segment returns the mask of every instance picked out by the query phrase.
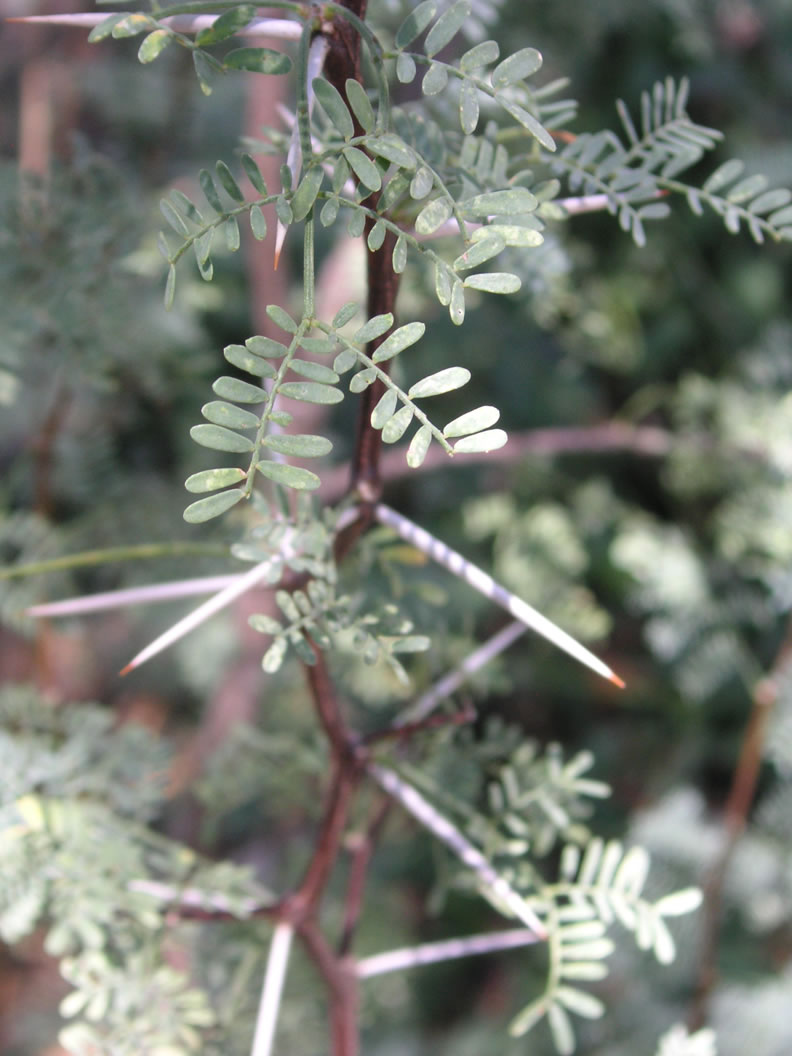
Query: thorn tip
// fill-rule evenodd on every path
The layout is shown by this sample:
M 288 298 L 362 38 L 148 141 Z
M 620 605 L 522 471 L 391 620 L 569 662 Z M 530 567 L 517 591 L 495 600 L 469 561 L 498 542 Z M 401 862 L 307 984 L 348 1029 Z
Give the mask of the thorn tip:
M 612 672 L 609 677 L 609 680 L 619 688 L 622 689 L 626 688 L 626 683 L 619 676 Z

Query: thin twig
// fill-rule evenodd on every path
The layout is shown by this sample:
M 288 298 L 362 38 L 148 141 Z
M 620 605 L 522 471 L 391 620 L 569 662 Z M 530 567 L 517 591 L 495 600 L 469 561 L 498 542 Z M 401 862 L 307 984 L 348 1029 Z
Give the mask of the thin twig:
M 427 829 L 442 842 L 469 868 L 475 873 L 482 887 L 526 925 L 540 939 L 546 938 L 546 932 L 540 920 L 524 899 L 493 867 L 480 851 L 443 815 L 411 785 L 402 780 L 396 772 L 374 763 L 368 763 L 366 770 L 385 791 L 395 799 Z
M 395 971 L 399 971 L 438 962 L 518 948 L 537 943 L 540 939 L 532 929 L 513 929 L 509 930 L 435 942 L 397 949 L 358 960 L 356 967 L 358 978 L 363 979 Z
M 454 550 L 422 528 L 386 505 L 379 503 L 374 510 L 377 521 L 394 529 L 400 536 L 484 595 L 510 612 L 514 617 L 598 674 L 610 681 L 620 688 L 624 688 L 624 682 L 603 662 L 566 632 Z
M 251 1052 L 251 1056 L 270 1056 L 278 1015 L 294 929 L 290 923 L 281 922 L 275 927 L 270 946 L 266 972 L 264 979 Z
M 338 953 L 345 957 L 349 952 L 362 909 L 368 867 L 378 838 L 391 808 L 392 802 L 391 797 L 384 797 L 375 809 L 365 832 L 356 836 L 355 840 L 347 885 L 343 925 Z

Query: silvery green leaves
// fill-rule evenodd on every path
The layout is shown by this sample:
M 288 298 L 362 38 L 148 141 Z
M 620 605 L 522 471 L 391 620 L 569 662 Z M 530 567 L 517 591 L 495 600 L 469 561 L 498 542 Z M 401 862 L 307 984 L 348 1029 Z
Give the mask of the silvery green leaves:
M 762 243 L 766 235 L 776 240 L 792 241 L 792 191 L 785 188 L 768 189 L 767 179 L 762 174 L 744 175 L 745 164 L 735 158 L 721 165 L 705 182 L 700 190 L 688 188 L 685 194 L 691 209 L 699 216 L 703 211 L 702 202 L 706 204 L 722 217 L 728 231 L 735 234 L 739 231 L 741 223 L 745 223 L 753 239 L 758 243 Z
M 130 37 L 148 31 L 138 50 L 138 60 L 145 65 L 153 61 L 174 41 L 192 52 L 195 72 L 203 94 L 211 95 L 214 77 L 229 70 L 240 70 L 268 74 L 286 74 L 292 69 L 292 62 L 288 55 L 270 48 L 258 47 L 233 48 L 220 60 L 205 49 L 229 39 L 256 17 L 256 7 L 249 5 L 241 4 L 231 8 L 215 19 L 211 26 L 201 30 L 194 40 L 152 17 L 143 13 L 111 15 L 93 29 L 88 38 L 90 42 L 100 41 L 109 36 L 116 38 Z
M 179 236 L 179 246 L 173 250 L 165 234 L 160 235 L 159 248 L 170 264 L 165 296 L 166 307 L 171 307 L 175 292 L 175 264 L 192 247 L 201 278 L 211 282 L 214 272 L 212 253 L 216 238 L 222 240 L 228 252 L 234 252 L 240 247 L 240 232 L 238 218 L 247 212 L 253 237 L 260 240 L 267 236 L 267 222 L 261 206 L 272 202 L 288 204 L 282 196 L 268 195 L 267 187 L 260 170 L 254 159 L 249 154 L 243 154 L 241 160 L 243 171 L 260 198 L 248 202 L 239 183 L 224 161 L 217 161 L 214 173 L 204 169 L 199 173 L 199 184 L 207 205 L 200 208 L 188 195 L 175 188 L 160 204 L 161 212 L 171 230 Z
M 622 230 L 629 231 L 638 246 L 646 243 L 644 221 L 663 218 L 669 211 L 666 203 L 657 199 L 671 191 L 684 194 L 692 210 L 700 215 L 705 204 L 721 215 L 728 230 L 736 233 L 743 222 L 758 243 L 766 236 L 779 240 L 792 238 L 792 193 L 784 189 L 767 190 L 767 181 L 760 175 L 742 178 L 743 164 L 733 160 L 721 166 L 699 189 L 687 186 L 677 178 L 723 139 L 719 131 L 694 123 L 686 113 L 688 86 L 684 79 L 678 83 L 669 78 L 641 94 L 641 120 L 636 124 L 622 101 L 617 106 L 626 142 L 612 131 L 580 135 L 561 150 L 552 165 L 557 174 L 566 173 L 570 190 L 586 195 L 604 195 L 609 211 L 617 216 Z M 733 184 L 728 194 L 719 191 Z
M 489 428 L 498 420 L 499 412 L 493 407 L 482 407 L 454 419 L 442 430 L 433 424 L 417 402 L 454 391 L 464 386 L 470 380 L 470 372 L 464 367 L 449 367 L 431 374 L 415 382 L 406 392 L 396 384 L 381 367 L 417 342 L 425 333 L 425 324 L 417 321 L 406 324 L 388 333 L 393 325 L 393 317 L 389 313 L 373 317 L 357 330 L 351 341 L 341 338 L 342 347 L 332 366 L 340 375 L 358 368 L 349 381 L 350 392 L 360 393 L 379 380 L 386 389 L 373 408 L 370 419 L 372 427 L 380 431 L 384 442 L 391 444 L 401 440 L 412 424 L 418 426 L 407 448 L 406 459 L 411 468 L 418 468 L 423 462 L 433 439 L 441 445 L 448 454 L 490 451 L 503 446 L 507 438 L 503 431 Z M 369 356 L 360 346 L 379 339 L 388 334 Z
M 547 913 L 551 966 L 545 992 L 516 1016 L 509 1028 L 511 1035 L 521 1036 L 546 1017 L 557 1052 L 562 1056 L 571 1056 L 576 1044 L 571 1015 L 594 1019 L 603 1016 L 606 1007 L 600 999 L 580 988 L 579 983 L 603 980 L 608 974 L 607 959 L 615 948 L 606 931 L 616 922 L 633 935 L 639 949 L 653 952 L 660 964 L 669 964 L 675 957 L 675 943 L 665 920 L 693 912 L 701 903 L 701 891 L 693 888 L 681 890 L 651 903 L 643 894 L 650 865 L 648 853 L 641 847 L 624 848 L 619 841 L 594 838 L 583 849 L 575 844 L 567 844 L 561 856 L 559 880 L 540 890 L 539 897 Z
M 399 617 L 395 606 L 386 606 L 387 611 L 380 615 L 372 613 L 359 614 L 354 600 L 350 595 L 336 595 L 334 575 L 327 579 L 310 579 L 304 590 L 276 591 L 275 600 L 283 619 L 263 614 L 255 614 L 249 618 L 250 627 L 274 639 L 262 658 L 262 668 L 269 673 L 274 673 L 280 668 L 290 648 L 307 664 L 314 665 L 317 661 L 314 645 L 322 650 L 343 648 L 344 641 L 349 642 L 357 655 L 368 665 L 384 661 L 404 684 L 409 684 L 409 678 L 397 655 L 426 650 L 431 642 L 425 636 L 412 634 L 412 623 Z
M 534 98 L 522 82 L 539 70 L 542 64 L 541 54 L 535 48 L 525 48 L 499 62 L 500 49 L 496 41 L 486 40 L 465 51 L 456 65 L 437 60 L 436 56 L 452 42 L 471 14 L 471 3 L 467 0 L 457 0 L 437 17 L 438 4 L 431 2 L 419 4 L 405 19 L 396 34 L 396 75 L 402 83 L 410 83 L 417 74 L 417 62 L 427 67 L 421 81 L 421 89 L 424 95 L 431 97 L 444 92 L 451 82 L 458 83 L 458 111 L 460 126 L 464 135 L 471 135 L 477 130 L 480 114 L 480 97 L 496 102 L 547 150 L 554 151 L 555 145 L 553 139 L 541 122 Z M 422 56 L 404 50 L 426 31 Z M 487 68 L 496 63 L 491 73 Z
M 221 376 L 213 385 L 214 394 L 221 398 L 206 403 L 201 410 L 206 422 L 191 428 L 191 436 L 199 445 L 218 451 L 249 456 L 247 469 L 228 467 L 197 472 L 186 480 L 186 490 L 199 494 L 212 493 L 194 502 L 185 510 L 184 517 L 189 523 L 199 523 L 220 515 L 251 494 L 256 472 L 273 483 L 298 491 L 315 490 L 321 482 L 312 470 L 286 462 L 285 458 L 313 459 L 327 455 L 333 447 L 326 437 L 307 434 L 289 434 L 279 431 L 291 423 L 292 417 L 282 406 L 283 401 L 293 400 L 323 405 L 337 404 L 344 396 L 336 385 L 340 376 L 322 362 L 297 355 L 301 349 L 312 355 L 331 354 L 336 350 L 333 340 L 305 336 L 303 324 L 299 325 L 279 306 L 269 306 L 267 312 L 276 324 L 293 337 L 288 346 L 269 337 L 257 336 L 249 338 L 244 345 L 228 345 L 223 354 L 232 366 L 256 379 L 255 384 L 230 376 Z

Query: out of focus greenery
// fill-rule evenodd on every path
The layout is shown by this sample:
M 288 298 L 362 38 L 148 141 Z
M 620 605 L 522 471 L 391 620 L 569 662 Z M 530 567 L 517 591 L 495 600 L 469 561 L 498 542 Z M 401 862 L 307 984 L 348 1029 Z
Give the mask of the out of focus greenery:
M 550 453 L 417 472 L 393 481 L 385 496 L 603 654 L 628 683 L 618 695 L 528 635 L 478 678 L 470 691 L 482 716 L 516 724 L 529 739 L 595 753 L 595 775 L 612 784 L 615 795 L 597 810 L 597 832 L 628 835 L 653 853 L 658 888 L 705 883 L 724 839 L 722 817 L 757 688 L 771 676 L 779 689 L 767 723 L 758 793 L 726 877 L 709 1018 L 722 1056 L 774 1056 L 792 1050 L 792 676 L 780 656 L 792 607 L 792 273 L 789 244 L 763 246 L 727 232 L 714 214 L 696 219 L 680 200 L 668 222 L 648 226 L 648 245 L 639 250 L 607 214 L 576 217 L 535 254 L 517 298 L 481 298 L 460 336 L 417 275 L 406 275 L 400 297 L 405 312 L 432 325 L 426 371 L 446 365 L 448 348 L 462 339 L 478 402 L 496 404 L 512 437 L 543 429 Z M 0 187 L 0 555 L 9 565 L 102 546 L 162 539 L 223 539 L 183 524 L 183 478 L 203 466 L 187 434 L 220 363 L 220 347 L 253 332 L 242 256 L 222 258 L 214 286 L 186 281 L 170 315 L 162 308 L 156 200 L 165 187 L 233 150 L 242 132 L 244 78 L 223 84 L 208 101 L 196 93 L 184 55 L 168 54 L 151 70 L 137 66 L 134 43 L 59 59 L 67 31 L 47 31 L 45 57 L 66 62 L 79 83 L 77 113 L 45 186 L 19 173 L 5 132 Z M 576 129 L 614 127 L 616 97 L 635 107 L 640 92 L 668 74 L 690 77 L 690 114 L 726 133 L 718 163 L 736 155 L 778 184 L 792 181 L 792 15 L 786 0 L 609 0 L 583 5 L 494 0 L 473 9 L 505 50 L 531 45 L 543 51 L 546 76 L 567 76 L 580 108 Z M 32 601 L 229 568 L 225 559 L 190 557 L 146 565 L 119 564 L 2 583 L 3 661 L 11 679 L 37 682 L 52 693 L 102 700 L 108 708 L 153 716 L 180 752 L 235 669 L 259 672 L 252 644 L 229 617 L 207 626 L 121 686 L 114 672 L 174 617 L 171 605 L 120 618 L 38 628 L 19 614 Z M 287 834 L 306 850 L 323 764 L 299 673 L 286 666 L 270 684 L 246 682 L 257 704 L 163 805 L 158 827 L 210 855 L 248 864 L 273 889 L 300 869 L 299 849 L 286 861 L 279 850 Z M 540 955 L 465 960 L 371 983 L 362 1012 L 366 1056 L 553 1052 L 549 1036 L 509 1041 L 502 1030 L 543 968 Z M 372 890 L 358 945 L 365 952 L 489 927 L 494 915 L 475 900 L 443 890 L 443 868 L 425 840 L 395 821 L 372 867 Z M 702 966 L 701 915 L 677 931 L 680 955 L 661 975 L 631 950 L 618 951 L 607 987 L 608 1016 L 580 1028 L 581 1052 L 611 1056 L 653 1052 L 666 1026 L 689 1015 Z M 438 571 L 420 567 L 404 604 L 417 627 L 438 635 L 414 673 L 426 685 L 500 624 L 490 608 Z M 241 925 L 189 935 L 190 970 L 210 995 L 234 979 L 234 1004 L 224 1011 L 225 1053 L 246 1053 L 263 964 L 250 953 Z M 53 987 L 32 977 L 1 1043 L 10 1056 L 34 1056 L 58 1030 Z M 283 1038 L 299 1056 L 325 1051 L 323 1013 L 309 965 L 291 973 Z M 338 676 L 378 725 L 378 678 L 351 657 Z M 608 424 L 653 429 L 654 449 L 598 450 L 594 429 Z M 13 125 L 15 73 L 31 60 L 0 40 L 6 62 L 5 127 Z M 358 574 L 388 578 L 387 540 L 373 538 Z M 283 734 L 302 747 L 287 770 L 277 762 Z M 334 425 L 340 437 L 352 421 L 348 408 Z M 448 779 L 465 785 L 460 763 Z

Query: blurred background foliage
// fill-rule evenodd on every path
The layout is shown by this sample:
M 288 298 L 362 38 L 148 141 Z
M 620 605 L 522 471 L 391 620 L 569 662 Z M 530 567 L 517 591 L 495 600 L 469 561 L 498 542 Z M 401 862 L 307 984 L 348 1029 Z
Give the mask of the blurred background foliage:
M 607 214 L 571 219 L 522 263 L 523 295 L 482 299 L 459 337 L 416 271 L 405 275 L 401 304 L 430 327 L 426 368 L 439 369 L 461 340 L 478 402 L 498 405 L 515 445 L 477 465 L 447 465 L 392 479 L 385 497 L 600 651 L 629 685 L 618 695 L 527 635 L 469 688 L 481 713 L 516 723 L 528 738 L 592 750 L 615 795 L 597 810 L 597 830 L 640 840 L 655 857 L 658 887 L 706 881 L 730 835 L 723 814 L 748 724 L 771 681 L 774 707 L 765 727 L 757 797 L 722 887 L 723 917 L 717 941 L 706 934 L 704 913 L 685 926 L 676 967 L 661 974 L 625 947 L 608 982 L 609 1016 L 582 1031 L 582 1051 L 616 1056 L 652 1051 L 668 1023 L 689 1015 L 707 956 L 718 962 L 709 1011 L 723 1055 L 777 1056 L 792 1049 L 792 790 L 792 677 L 783 666 L 792 591 L 792 337 L 790 249 L 728 235 L 716 216 L 695 217 L 678 201 L 671 220 L 649 227 L 648 245 L 639 251 Z M 251 863 L 269 887 L 294 877 L 308 843 L 324 766 L 299 670 L 291 663 L 264 685 L 259 642 L 241 610 L 214 621 L 123 683 L 115 672 L 185 605 L 35 626 L 19 614 L 32 601 L 230 568 L 212 546 L 232 536 L 183 524 L 183 479 L 202 465 L 188 435 L 227 344 L 257 331 L 270 283 L 298 283 L 292 244 L 276 278 L 243 254 L 222 258 L 211 287 L 186 270 L 173 312 L 162 309 L 157 199 L 171 184 L 189 188 L 199 167 L 232 156 L 242 136 L 258 136 L 261 116 L 276 125 L 272 79 L 228 78 L 208 100 L 196 90 L 187 56 L 172 48 L 150 69 L 136 64 L 136 41 L 88 48 L 80 31 L 5 25 L 0 36 L 0 516 L 0 558 L 9 566 L 102 546 L 165 540 L 207 542 L 205 555 L 105 565 L 0 583 L 2 679 L 34 682 L 57 699 L 98 699 L 124 721 L 141 723 L 173 742 L 172 775 L 158 825 L 211 855 Z M 640 92 L 668 74 L 691 78 L 691 117 L 727 133 L 714 163 L 734 156 L 786 186 L 792 175 L 792 12 L 786 0 L 604 0 L 595 4 L 476 3 L 468 32 L 543 51 L 545 77 L 567 76 L 580 107 L 576 130 L 616 126 L 615 98 L 635 107 Z M 363 1050 L 372 1056 L 529 1051 L 501 1031 L 543 972 L 540 952 L 456 962 L 367 984 Z M 491 910 L 443 885 L 444 860 L 394 812 L 377 857 L 359 948 L 365 952 L 489 926 Z M 387 536 L 375 533 L 345 572 L 351 582 L 399 581 L 404 610 L 436 643 L 412 668 L 420 689 L 500 625 L 492 609 L 436 568 L 407 567 Z M 13 1056 L 52 1053 L 61 985 L 36 940 L 0 952 L 0 1048 Z M 208 992 L 235 980 L 226 1053 L 246 1053 L 263 962 L 245 924 L 184 931 L 181 953 Z M 337 673 L 365 728 L 380 725 L 403 692 L 384 670 L 362 668 L 351 654 Z M 299 1056 L 323 1052 L 322 1002 L 307 964 L 288 980 L 293 1001 L 282 1037 Z M 333 424 L 342 456 L 354 417 L 347 399 Z M 349 264 L 333 256 L 322 277 L 328 298 Z M 393 26 L 404 4 L 383 0 L 370 11 Z M 533 1056 L 552 1051 L 547 1037 L 530 1035 Z M 33 7 L 5 0 L 3 14 L 33 13 Z

